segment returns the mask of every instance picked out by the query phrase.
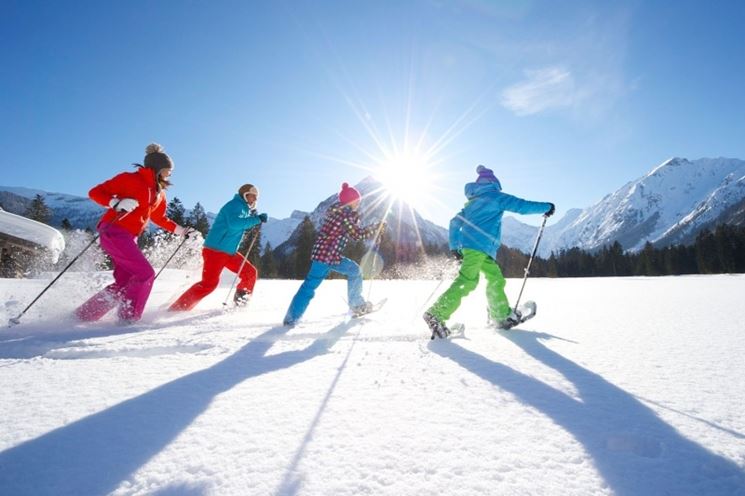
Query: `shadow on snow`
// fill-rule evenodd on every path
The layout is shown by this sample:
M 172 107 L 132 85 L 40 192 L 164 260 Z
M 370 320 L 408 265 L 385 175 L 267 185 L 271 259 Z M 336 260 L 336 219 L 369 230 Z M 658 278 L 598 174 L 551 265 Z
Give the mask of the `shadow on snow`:
M 688 439 L 660 418 L 649 408 L 628 393 L 588 370 L 546 347 L 540 340 L 554 338 L 550 334 L 517 330 L 501 333 L 530 356 L 558 372 L 574 385 L 581 399 L 577 400 L 541 381 L 450 342 L 431 342 L 430 350 L 453 361 L 499 388 L 512 394 L 520 401 L 545 415 L 572 435 L 592 458 L 595 467 L 613 492 L 618 495 L 702 494 L 713 495 L 745 494 L 745 472 L 733 462 Z
M 271 328 L 222 361 L 206 369 L 192 373 L 158 387 L 148 392 L 6 450 L 0 453 L 0 485 L 7 494 L 61 495 L 102 494 L 110 492 L 164 448 L 192 423 L 209 405 L 214 397 L 247 379 L 295 365 L 326 353 L 356 322 L 352 321 L 337 326 L 322 334 L 306 348 L 264 357 L 277 338 L 289 330 L 285 327 Z

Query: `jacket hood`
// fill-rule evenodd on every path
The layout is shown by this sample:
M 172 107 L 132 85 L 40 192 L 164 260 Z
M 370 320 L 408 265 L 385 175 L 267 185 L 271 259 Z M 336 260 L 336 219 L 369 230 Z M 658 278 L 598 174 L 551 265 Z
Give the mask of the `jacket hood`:
M 477 197 L 490 192 L 501 192 L 501 184 L 497 181 L 498 182 L 484 183 L 479 183 L 475 182 L 467 183 L 464 188 L 465 195 L 469 200 L 473 198 Z

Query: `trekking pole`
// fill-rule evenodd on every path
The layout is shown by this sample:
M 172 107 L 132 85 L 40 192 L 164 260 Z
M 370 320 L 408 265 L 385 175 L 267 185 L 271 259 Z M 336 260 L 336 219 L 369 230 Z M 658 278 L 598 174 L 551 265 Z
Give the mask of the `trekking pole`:
M 530 272 L 530 268 L 534 257 L 535 257 L 540 241 L 541 240 L 548 216 L 544 215 L 542 224 L 538 232 L 532 252 L 527 265 L 524 271 L 524 277 L 521 289 L 514 307 L 515 314 L 517 310 L 525 285 L 526 281 Z
M 72 265 L 99 239 L 102 233 L 107 231 L 109 226 L 113 225 L 113 222 L 120 220 L 131 212 L 123 212 L 118 215 L 115 218 L 106 228 L 98 232 L 88 244 L 67 265 L 36 297 L 20 314 L 13 318 L 9 319 L 8 327 L 20 324 L 20 319 L 41 297 L 47 290 L 51 288 Z M 116 208 L 117 203 L 113 208 Z
M 254 228 L 255 232 L 252 239 L 250 244 L 244 256 L 238 271 L 237 271 L 230 288 L 222 305 L 227 307 L 229 298 L 235 286 L 241 272 L 256 241 L 257 241 L 258 237 L 261 228 L 260 224 Z M 245 232 L 244 235 L 245 238 Z
M 188 239 L 189 234 L 185 234 L 183 238 L 184 238 L 163 265 L 155 276 L 153 280 L 154 282 L 163 271 L 171 260 L 173 259 L 176 254 L 182 247 Z

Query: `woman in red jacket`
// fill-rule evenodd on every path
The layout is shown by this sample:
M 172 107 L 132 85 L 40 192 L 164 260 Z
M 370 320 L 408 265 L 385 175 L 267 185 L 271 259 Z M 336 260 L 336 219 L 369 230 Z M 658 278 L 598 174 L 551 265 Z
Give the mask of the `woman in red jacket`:
M 92 297 L 75 311 L 77 318 L 86 321 L 96 321 L 118 304 L 118 315 L 120 322 L 130 323 L 140 319 L 151 290 L 155 275 L 154 270 L 137 246 L 137 238 L 144 230 L 150 220 L 164 229 L 179 235 L 186 235 L 191 230 L 178 225 L 166 216 L 167 201 L 164 190 L 170 185 L 169 180 L 174 164 L 160 144 L 153 143 L 147 146 L 143 165 L 137 163 L 138 171 L 122 173 L 92 188 L 88 196 L 98 204 L 108 208 L 97 226 L 101 247 L 111 257 L 114 267 L 114 282 Z

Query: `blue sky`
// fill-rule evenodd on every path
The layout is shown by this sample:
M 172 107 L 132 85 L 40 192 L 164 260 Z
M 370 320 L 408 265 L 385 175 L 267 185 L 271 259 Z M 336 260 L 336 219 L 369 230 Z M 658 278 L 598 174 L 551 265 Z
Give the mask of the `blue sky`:
M 432 191 L 422 211 L 442 226 L 463 205 L 462 184 L 473 179 L 477 163 L 493 167 L 505 190 L 526 198 L 556 203 L 559 216 L 572 207 L 586 207 L 671 156 L 745 158 L 745 2 L 665 1 L 413 1 L 279 2 L 208 1 L 46 2 L 0 0 L 0 146 L 1 184 L 84 195 L 90 187 L 142 160 L 145 145 L 154 140 L 164 145 L 176 164 L 170 196 L 179 196 L 189 207 L 198 201 L 214 212 L 246 181 L 262 188 L 261 208 L 274 217 L 287 217 L 293 209 L 310 210 L 344 181 L 358 182 L 384 158 L 412 149 L 427 159 L 429 169 L 410 181 L 411 194 Z

